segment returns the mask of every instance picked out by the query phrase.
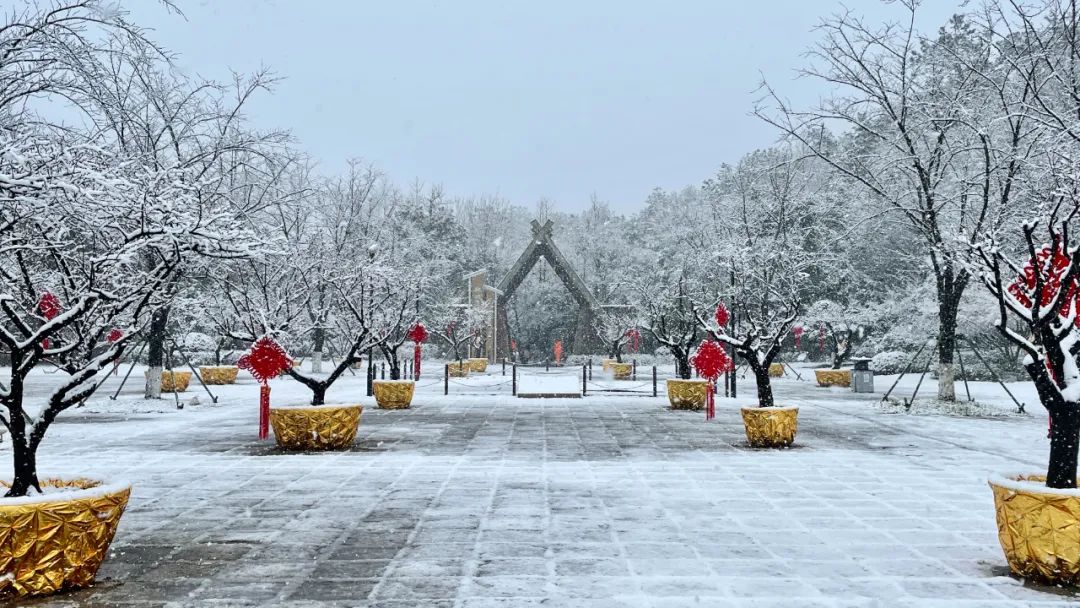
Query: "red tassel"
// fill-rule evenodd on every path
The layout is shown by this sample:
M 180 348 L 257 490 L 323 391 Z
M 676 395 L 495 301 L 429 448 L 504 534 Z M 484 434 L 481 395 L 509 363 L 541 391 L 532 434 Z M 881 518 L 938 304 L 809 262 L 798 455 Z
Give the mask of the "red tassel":
M 414 348 L 414 380 L 419 380 L 421 371 L 421 344 L 417 342 Z
M 715 405 L 714 396 L 715 390 L 713 381 L 707 381 L 707 392 L 706 415 L 706 420 L 712 420 L 715 416 Z
M 259 440 L 268 439 L 269 429 L 270 392 L 268 384 L 264 383 L 260 388 L 259 434 Z

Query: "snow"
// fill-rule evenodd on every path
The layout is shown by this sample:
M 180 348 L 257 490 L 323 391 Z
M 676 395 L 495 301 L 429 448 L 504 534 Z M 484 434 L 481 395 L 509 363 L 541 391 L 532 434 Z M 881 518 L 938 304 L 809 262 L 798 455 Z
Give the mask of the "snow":
M 257 439 L 258 384 L 243 371 L 236 385 L 210 387 L 220 399 L 177 410 L 169 397 L 152 414 L 134 382 L 109 402 L 120 378 L 112 376 L 86 408 L 68 411 L 51 430 L 40 453 L 41 475 L 132 480 L 132 499 L 96 588 L 39 603 L 43 606 L 139 604 L 258 606 L 456 606 L 660 607 L 677 606 L 1044 606 L 1069 604 L 1074 598 L 1009 577 L 998 542 L 988 478 L 1001 472 L 1045 470 L 1046 420 L 1027 385 L 1009 385 L 1033 415 L 987 418 L 887 415 L 875 406 L 893 378 L 879 378 L 874 396 L 816 387 L 811 380 L 777 379 L 777 404 L 800 407 L 799 434 L 791 450 L 753 450 L 746 446 L 738 407 L 754 404 L 752 379 L 740 379 L 738 399 L 718 398 L 716 420 L 706 423 L 703 413 L 670 411 L 662 392 L 672 368 L 661 368 L 661 396 L 653 399 L 649 382 L 597 380 L 585 399 L 516 400 L 498 365 L 488 374 L 450 380 L 450 395 L 443 396 L 442 376 L 423 376 L 410 410 L 388 411 L 366 406 L 355 448 L 345 452 L 288 455 Z M 552 371 L 521 367 L 521 386 L 578 385 L 577 367 Z M 330 402 L 373 404 L 361 376 L 344 375 L 328 392 Z M 290 378 L 272 380 L 272 405 L 304 402 L 309 392 Z M 1007 411 L 1012 403 L 993 383 L 971 383 L 976 398 Z M 60 377 L 35 372 L 30 391 L 42 397 Z M 917 377 L 906 377 L 895 391 L 910 394 Z M 596 382 L 608 390 L 633 389 L 629 393 L 592 392 Z
M 92 487 L 83 489 L 59 488 L 46 486 L 42 488 L 42 493 L 36 493 L 23 497 L 0 497 L 0 507 L 45 503 L 61 502 L 99 497 L 118 492 L 133 486 L 130 482 L 112 480 Z

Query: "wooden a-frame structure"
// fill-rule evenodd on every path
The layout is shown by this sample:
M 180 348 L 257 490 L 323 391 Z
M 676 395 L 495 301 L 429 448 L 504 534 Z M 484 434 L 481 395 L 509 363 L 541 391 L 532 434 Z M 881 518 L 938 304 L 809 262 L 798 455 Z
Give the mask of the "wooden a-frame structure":
M 497 321 L 499 325 L 497 348 L 500 356 L 509 356 L 511 339 L 506 308 L 506 303 L 541 257 L 547 261 L 556 275 L 566 287 L 579 307 L 573 339 L 567 352 L 574 354 L 588 353 L 598 342 L 594 325 L 595 316 L 601 311 L 600 304 L 553 241 L 552 234 L 553 223 L 548 219 L 542 226 L 537 220 L 531 220 L 532 240 L 497 287 L 501 295 L 498 301 Z

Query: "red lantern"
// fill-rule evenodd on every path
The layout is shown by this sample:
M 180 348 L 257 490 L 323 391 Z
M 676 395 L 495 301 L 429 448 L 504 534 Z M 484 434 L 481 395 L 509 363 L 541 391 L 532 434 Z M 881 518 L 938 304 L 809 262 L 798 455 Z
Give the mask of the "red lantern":
M 261 383 L 260 394 L 259 439 L 267 439 L 269 431 L 270 388 L 267 381 L 278 376 L 292 365 L 292 360 L 281 346 L 268 336 L 264 336 L 255 341 L 248 353 L 239 358 L 238 367 L 249 371 L 253 377 Z
M 797 351 L 800 347 L 801 338 L 804 332 L 804 326 L 798 325 L 793 328 L 794 339 L 795 345 Z
M 52 292 L 44 291 L 40 297 L 37 307 L 42 316 L 49 322 L 61 313 L 61 305 L 59 300 Z M 41 343 L 42 349 L 48 349 L 50 343 L 48 338 L 44 338 Z
M 733 362 L 725 349 L 711 339 L 702 342 L 693 358 L 692 363 L 700 375 L 707 380 L 707 390 L 706 421 L 715 418 L 715 403 L 714 398 L 716 381 L 720 374 L 733 369 Z
M 421 344 L 428 338 L 428 333 L 425 327 L 418 321 L 410 330 L 407 337 L 414 342 L 414 380 L 419 380 L 421 367 Z
M 106 337 L 108 343 L 112 344 L 120 340 L 124 336 L 123 331 L 118 328 L 112 328 L 109 332 Z
M 628 351 L 632 353 L 637 353 L 640 351 L 642 338 L 640 332 L 635 328 L 626 329 L 625 336 L 629 338 L 628 347 Z

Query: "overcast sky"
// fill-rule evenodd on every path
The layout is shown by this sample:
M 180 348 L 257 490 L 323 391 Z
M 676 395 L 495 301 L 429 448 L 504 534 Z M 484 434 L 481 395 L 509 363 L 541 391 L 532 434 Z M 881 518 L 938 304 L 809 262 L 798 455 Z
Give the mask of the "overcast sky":
M 812 30 L 822 15 L 841 8 L 831 0 L 702 0 L 677 2 L 579 1 L 508 2 L 504 1 L 178 0 L 185 17 L 173 16 L 144 1 L 126 3 L 135 21 L 156 30 L 154 38 L 179 55 L 178 64 L 187 72 L 213 78 L 228 78 L 228 69 L 250 72 L 266 65 L 284 79 L 273 93 L 256 100 L 247 113 L 259 128 L 288 128 L 327 173 L 339 171 L 350 156 L 372 161 L 400 185 L 415 179 L 442 184 L 450 195 L 497 194 L 527 206 L 546 196 L 563 210 L 581 209 L 593 192 L 619 209 L 637 209 L 652 188 L 675 189 L 702 181 L 721 164 L 774 141 L 776 133 L 749 114 L 761 73 L 797 104 L 813 103 L 820 93 L 819 83 L 792 78 L 804 51 L 816 38 Z M 923 10 L 921 27 L 932 32 L 957 10 L 961 0 L 931 0 Z M 849 0 L 848 6 L 869 17 L 883 20 L 899 15 L 899 7 L 870 0 Z

